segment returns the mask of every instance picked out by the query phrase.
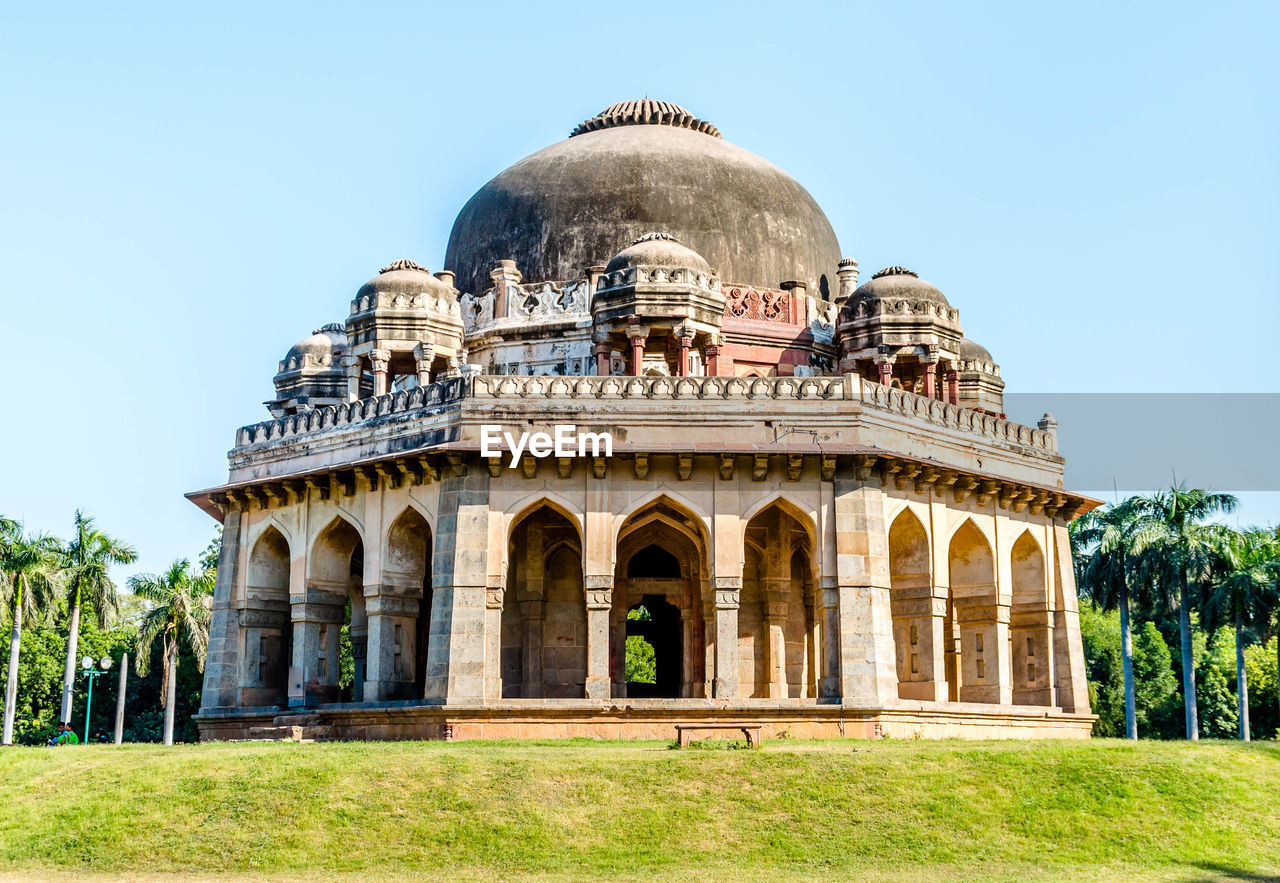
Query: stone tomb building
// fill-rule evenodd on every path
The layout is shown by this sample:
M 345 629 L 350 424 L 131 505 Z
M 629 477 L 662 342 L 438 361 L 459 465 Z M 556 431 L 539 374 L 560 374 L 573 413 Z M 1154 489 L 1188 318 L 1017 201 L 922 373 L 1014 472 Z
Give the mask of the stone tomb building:
M 325 325 L 288 351 L 277 373 L 269 420 L 238 430 L 226 484 L 188 496 L 224 524 L 200 723 L 203 738 L 303 735 L 369 739 L 539 736 L 670 737 L 681 722 L 762 723 L 766 735 L 1087 737 L 1091 722 L 1066 524 L 1095 502 L 1066 490 L 1051 417 L 1030 428 L 1003 419 L 1001 371 L 988 351 L 965 336 L 958 310 L 940 290 L 903 267 L 883 268 L 862 285 L 821 209 L 795 180 L 678 106 L 648 100 L 618 104 L 576 127 L 570 137 L 515 164 L 480 189 L 458 215 L 440 273 L 400 259 L 356 291 L 345 322 Z M 612 447 L 560 456 L 484 452 L 482 428 L 549 433 L 558 423 L 612 436 Z

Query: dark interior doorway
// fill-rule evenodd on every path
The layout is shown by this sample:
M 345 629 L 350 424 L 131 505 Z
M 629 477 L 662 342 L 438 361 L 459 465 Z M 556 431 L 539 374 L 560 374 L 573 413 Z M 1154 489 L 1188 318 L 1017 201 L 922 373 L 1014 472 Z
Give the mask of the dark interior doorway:
M 676 698 L 680 696 L 682 664 L 682 633 L 679 609 L 667 602 L 663 595 L 644 595 L 640 603 L 630 609 L 626 622 L 626 634 L 629 645 L 633 637 L 641 639 L 652 648 L 654 660 L 654 683 L 627 680 L 627 696 L 638 698 Z

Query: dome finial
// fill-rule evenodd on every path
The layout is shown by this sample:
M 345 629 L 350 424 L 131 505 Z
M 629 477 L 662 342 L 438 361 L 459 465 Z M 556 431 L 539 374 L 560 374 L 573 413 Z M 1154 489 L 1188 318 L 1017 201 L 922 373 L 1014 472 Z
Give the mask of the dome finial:
M 698 119 L 686 109 L 676 104 L 646 98 L 641 100 L 621 102 L 613 105 L 575 127 L 570 133 L 570 137 L 601 129 L 633 125 L 662 125 L 694 130 L 718 138 L 723 138 L 718 128 L 706 121 Z
M 872 279 L 876 279 L 888 276 L 908 276 L 918 278 L 918 273 L 901 266 L 895 265 L 884 268 L 873 274 Z
M 409 259 L 398 259 L 380 269 L 378 273 L 383 274 L 394 271 L 409 270 L 414 270 L 426 273 L 430 270 Z
M 678 239 L 669 233 L 655 231 L 643 235 L 633 240 L 630 244 L 634 246 L 643 242 L 656 241 L 667 241 L 680 244 Z

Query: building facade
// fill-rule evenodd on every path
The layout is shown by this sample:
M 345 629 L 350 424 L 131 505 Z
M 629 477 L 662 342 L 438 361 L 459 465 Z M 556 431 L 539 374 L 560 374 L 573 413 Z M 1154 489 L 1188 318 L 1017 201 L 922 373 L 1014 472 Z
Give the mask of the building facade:
M 1087 737 L 1091 727 L 1067 523 L 1095 502 L 1066 490 L 1051 416 L 1032 429 L 1003 418 L 1001 372 L 989 352 L 965 336 L 957 310 L 938 289 L 902 266 L 883 269 L 862 285 L 819 206 L 793 179 L 677 106 L 649 100 L 616 105 L 576 127 L 570 137 L 510 167 L 479 191 L 458 215 L 440 273 L 400 259 L 358 289 L 345 322 L 326 325 L 290 349 L 280 364 L 268 421 L 239 429 L 226 484 L 188 496 L 224 524 L 200 722 L 202 737 L 453 738 L 528 736 L 672 736 L 677 724 L 759 723 L 768 735 Z

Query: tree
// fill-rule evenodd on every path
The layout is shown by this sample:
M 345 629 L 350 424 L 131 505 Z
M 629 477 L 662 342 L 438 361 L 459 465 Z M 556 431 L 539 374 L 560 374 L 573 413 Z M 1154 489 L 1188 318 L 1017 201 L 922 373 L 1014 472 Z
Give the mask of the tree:
M 1139 573 L 1148 578 L 1167 608 L 1176 610 L 1178 615 L 1183 673 L 1184 716 L 1187 739 L 1198 740 L 1199 732 L 1192 640 L 1191 611 L 1199 606 L 1196 602 L 1212 578 L 1218 548 L 1214 531 L 1207 530 L 1201 522 L 1215 514 L 1233 512 L 1239 501 L 1232 495 L 1187 488 L 1184 483 L 1150 496 L 1130 498 L 1143 521 L 1143 528 L 1135 538 L 1134 549 L 1139 558 Z
M 82 602 L 92 604 L 99 625 L 106 626 L 115 610 L 117 602 L 115 586 L 109 576 L 110 565 L 131 563 L 137 558 L 134 548 L 96 528 L 93 519 L 77 509 L 74 522 L 74 535 L 63 553 L 64 582 L 67 587 L 70 617 L 60 717 L 60 721 L 66 723 L 70 720 L 77 656 Z
M 1234 625 L 1239 739 L 1250 741 L 1250 730 L 1244 632 L 1245 626 L 1265 622 L 1269 611 L 1269 595 L 1280 574 L 1280 542 L 1271 534 L 1256 528 L 1243 532 L 1220 527 L 1214 534 L 1218 544 L 1219 566 L 1211 589 L 1205 600 L 1205 623 L 1211 628 L 1220 622 Z
M 1080 587 L 1097 606 L 1107 611 L 1119 609 L 1120 622 L 1125 714 L 1125 733 L 1128 739 L 1138 739 L 1132 642 L 1130 620 L 1130 595 L 1135 574 L 1136 562 L 1134 556 L 1135 542 L 1149 526 L 1149 519 L 1131 499 L 1119 504 L 1106 506 L 1090 512 L 1073 522 L 1070 527 L 1073 550 L 1078 566 Z
M 165 712 L 163 741 L 165 745 L 172 745 L 179 659 L 178 654 L 180 642 L 185 640 L 192 650 L 198 670 L 203 671 L 207 647 L 213 582 L 210 571 L 191 572 L 189 559 L 181 559 L 174 562 L 163 575 L 147 574 L 131 577 L 129 583 L 130 591 L 155 605 L 144 615 L 137 637 L 136 665 L 139 675 L 145 675 L 149 668 L 152 646 L 157 636 L 162 638 L 164 667 L 161 689 L 161 702 Z
M 15 521 L 0 518 L 0 602 L 10 614 L 12 624 L 9 659 L 4 698 L 3 734 L 0 744 L 11 745 L 13 741 L 23 623 L 24 616 L 36 622 L 47 616 L 55 600 L 58 585 L 61 544 L 56 538 L 42 534 L 26 536 Z

